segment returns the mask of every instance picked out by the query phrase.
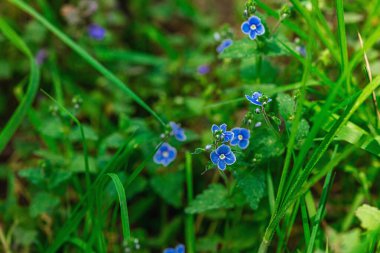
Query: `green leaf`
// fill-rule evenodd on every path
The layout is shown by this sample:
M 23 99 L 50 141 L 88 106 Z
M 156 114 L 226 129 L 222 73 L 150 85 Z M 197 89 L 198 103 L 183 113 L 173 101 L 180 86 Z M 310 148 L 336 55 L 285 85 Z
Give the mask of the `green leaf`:
M 220 55 L 221 58 L 229 58 L 233 59 L 244 58 L 252 57 L 257 55 L 257 44 L 253 41 L 247 38 L 246 37 L 245 39 L 234 41 L 232 45 L 225 49 Z
M 84 160 L 84 156 L 83 154 L 79 154 L 74 156 L 71 163 L 69 167 L 69 170 L 73 172 L 86 172 L 86 168 Z M 89 172 L 93 173 L 97 172 L 97 168 L 95 160 L 93 157 L 88 157 L 89 167 Z
M 31 217 L 36 217 L 41 214 L 44 213 L 53 211 L 54 208 L 59 204 L 60 200 L 55 196 L 49 193 L 44 192 L 40 192 L 33 198 L 29 210 Z
M 98 140 L 98 136 L 93 128 L 89 126 L 85 125 L 82 124 L 83 129 L 85 137 L 85 139 L 89 140 L 96 141 Z M 69 135 L 69 139 L 73 141 L 82 141 L 82 137 L 80 128 L 77 126 L 75 126 Z
M 64 127 L 65 127 L 62 123 L 60 119 L 56 117 L 52 118 L 50 118 L 44 121 L 44 124 L 41 124 L 38 130 L 40 133 L 44 135 L 55 139 L 59 139 L 64 137 L 64 132 L 65 134 Z
M 236 175 L 235 175 L 237 182 L 237 186 L 241 189 L 244 194 L 246 198 L 248 203 L 253 210 L 255 210 L 258 208 L 260 200 L 264 197 L 266 188 L 266 181 L 264 172 L 260 170 L 256 170 L 252 172 L 240 172 L 236 171 Z
M 228 198 L 228 194 L 227 190 L 223 185 L 219 184 L 210 184 L 209 187 L 196 197 L 185 210 L 185 212 L 190 214 L 201 213 L 212 210 L 223 208 L 229 208 L 233 207 L 232 201 Z
M 28 246 L 32 244 L 37 238 L 38 233 L 37 232 L 37 231 L 29 229 L 22 227 L 17 227 L 14 229 L 13 236 L 13 242 L 15 245 L 19 245 Z
M 252 140 L 256 140 L 251 143 L 251 145 L 255 153 L 255 158 L 258 160 L 264 160 L 268 158 L 273 157 L 280 156 L 284 151 L 284 147 L 282 143 L 278 138 L 273 131 L 269 129 L 264 127 L 261 127 L 254 131 L 253 132 Z
M 26 179 L 30 182 L 36 185 L 37 185 L 41 184 L 44 180 L 45 175 L 42 169 L 40 168 L 27 168 L 29 169 L 24 169 L 19 171 L 18 174 L 21 177 Z
M 378 208 L 370 206 L 366 204 L 364 204 L 357 209 L 355 213 L 358 218 L 361 222 L 361 226 L 365 229 L 370 230 L 375 230 L 379 228 L 380 226 L 380 211 Z
M 179 171 L 175 173 L 169 173 L 161 175 L 156 176 L 151 179 L 150 183 L 154 191 L 169 204 L 177 208 L 181 206 L 181 202 L 183 194 L 183 188 L 184 176 L 182 172 Z
M 292 117 L 294 116 L 295 110 L 295 103 L 293 99 L 288 94 L 280 93 L 279 93 L 276 98 L 277 103 L 278 105 L 279 111 L 282 117 L 287 121 Z
M 301 119 L 301 121 L 300 121 L 296 135 L 296 148 L 300 148 L 303 144 L 309 132 L 310 128 L 309 124 L 305 119 Z

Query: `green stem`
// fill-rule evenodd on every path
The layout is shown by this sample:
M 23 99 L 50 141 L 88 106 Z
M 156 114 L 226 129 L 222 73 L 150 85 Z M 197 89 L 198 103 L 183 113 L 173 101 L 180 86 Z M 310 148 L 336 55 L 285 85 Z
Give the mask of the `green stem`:
M 190 214 L 186 214 L 186 228 L 185 232 L 186 238 L 186 249 L 188 253 L 194 253 L 196 252 L 195 245 L 195 241 L 194 220 L 194 215 Z M 189 205 L 193 199 L 193 186 L 192 165 L 192 157 L 190 153 L 191 152 L 186 152 L 186 172 L 187 194 L 187 201 Z

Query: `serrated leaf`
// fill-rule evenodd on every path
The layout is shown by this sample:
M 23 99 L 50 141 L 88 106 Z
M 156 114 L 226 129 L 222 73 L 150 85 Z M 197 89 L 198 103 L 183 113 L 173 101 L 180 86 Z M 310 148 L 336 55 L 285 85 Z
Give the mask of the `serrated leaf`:
M 293 99 L 288 94 L 280 93 L 279 93 L 276 98 L 277 103 L 278 105 L 279 111 L 281 115 L 285 120 L 289 120 L 290 117 L 294 115 L 295 103 Z
M 247 38 L 246 37 L 245 39 L 234 41 L 232 45 L 225 49 L 220 55 L 221 58 L 229 58 L 233 59 L 244 58 L 252 57 L 257 55 L 257 44 L 253 41 Z
M 43 183 L 45 175 L 42 169 L 40 168 L 28 168 L 26 169 L 20 170 L 18 173 L 19 176 L 26 179 L 30 182 L 36 185 Z
M 264 160 L 268 158 L 273 157 L 280 156 L 284 151 L 284 147 L 282 143 L 271 129 L 260 127 L 261 128 L 256 128 L 256 131 L 253 131 L 252 138 L 254 141 L 250 144 L 252 147 L 255 153 L 255 158 L 259 160 Z
M 252 172 L 236 172 L 236 174 L 237 186 L 241 189 L 244 194 L 246 198 L 248 203 L 253 210 L 255 210 L 258 208 L 260 200 L 264 197 L 265 193 L 266 185 L 265 175 L 263 171 L 257 170 L 256 170 Z
M 74 156 L 71 163 L 69 167 L 70 171 L 75 172 L 85 172 L 86 170 L 85 166 L 84 157 L 84 156 L 80 154 L 75 156 Z M 89 169 L 91 173 L 95 173 L 97 170 L 97 168 L 95 160 L 93 157 L 89 157 L 88 159 L 89 163 Z
M 94 129 L 89 126 L 85 125 L 82 125 L 83 131 L 84 131 L 85 139 L 88 140 L 96 141 L 98 140 L 98 136 L 95 131 Z M 82 137 L 80 129 L 78 126 L 75 126 L 72 130 L 69 135 L 69 139 L 72 141 L 77 141 L 81 142 L 82 141 Z
M 41 133 L 49 137 L 56 139 L 62 138 L 63 135 L 64 137 L 64 126 L 61 121 L 60 119 L 55 117 L 56 118 L 52 118 L 45 120 L 44 124 L 41 124 L 40 128 L 38 129 L 40 133 Z
M 307 136 L 309 132 L 310 128 L 309 124 L 305 119 L 301 119 L 300 123 L 299 123 L 296 135 L 296 147 L 299 148 L 303 145 L 303 143 Z
M 229 208 L 233 207 L 233 203 L 228 197 L 228 191 L 223 185 L 219 184 L 210 184 L 209 187 L 196 197 L 185 210 L 185 212 L 190 214 L 201 213 L 212 210 L 216 209 L 225 208 Z
M 357 209 L 355 213 L 358 218 L 361 222 L 361 226 L 366 229 L 369 230 L 375 230 L 379 228 L 380 226 L 380 211 L 378 208 L 370 206 L 366 204 L 364 204 Z
M 183 184 L 184 178 L 183 173 L 179 171 L 175 173 L 169 173 L 161 175 L 156 176 L 151 179 L 150 183 L 154 191 L 169 204 L 177 208 L 181 206 L 181 202 L 183 193 Z
M 28 169 L 23 169 L 18 172 L 19 176 L 26 179 L 33 184 L 43 186 L 48 188 L 51 189 L 57 186 L 71 177 L 72 173 L 69 171 L 62 170 L 60 169 L 56 169 L 48 171 L 48 172 L 41 168 L 26 168 Z
M 47 212 L 51 212 L 59 203 L 59 199 L 55 196 L 51 194 L 45 192 L 41 192 L 36 195 L 32 200 L 32 204 L 30 206 L 29 210 L 31 217 L 36 217 L 41 214 Z

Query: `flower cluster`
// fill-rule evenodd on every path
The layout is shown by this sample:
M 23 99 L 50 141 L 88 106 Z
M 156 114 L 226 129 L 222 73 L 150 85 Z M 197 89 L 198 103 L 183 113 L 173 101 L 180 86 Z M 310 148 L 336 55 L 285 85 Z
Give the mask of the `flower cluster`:
M 251 95 L 253 96 L 246 95 L 246 97 L 251 103 L 256 105 L 259 106 L 263 106 L 272 101 L 272 99 L 264 95 L 260 92 L 255 92 Z
M 179 244 L 175 247 L 177 248 L 168 248 L 164 249 L 163 253 L 185 253 L 185 246 L 183 244 Z
M 231 165 L 236 162 L 236 158 L 235 154 L 234 154 L 229 146 L 225 144 L 229 142 L 231 146 L 237 146 L 242 149 L 246 149 L 249 145 L 250 131 L 244 128 L 234 128 L 230 131 L 227 131 L 227 125 L 225 124 L 218 126 L 214 124 L 211 129 L 214 139 L 214 146 L 210 146 L 210 148 L 215 146 L 215 150 L 211 151 L 210 158 L 213 164 L 217 165 L 220 170 L 225 170 L 227 165 Z
M 174 161 L 177 155 L 177 150 L 167 142 L 164 142 L 159 148 L 156 152 L 153 158 L 153 161 L 157 164 L 161 164 L 166 167 L 167 166 L 173 161 Z M 165 138 L 168 136 L 174 136 L 177 140 L 182 142 L 186 140 L 186 136 L 183 128 L 178 124 L 174 122 L 170 122 L 168 127 L 167 134 L 162 134 L 162 137 Z

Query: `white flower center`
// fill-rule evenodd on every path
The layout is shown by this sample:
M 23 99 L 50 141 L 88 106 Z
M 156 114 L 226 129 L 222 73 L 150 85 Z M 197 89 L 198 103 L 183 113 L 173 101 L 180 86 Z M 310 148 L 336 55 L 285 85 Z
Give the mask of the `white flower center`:
M 243 140 L 243 136 L 241 134 L 239 135 L 238 136 L 238 140 Z
M 252 24 L 250 27 L 251 30 L 256 30 L 257 26 L 256 28 L 256 25 Z
M 225 158 L 225 156 L 226 155 L 222 154 L 218 157 L 222 160 L 226 159 Z
M 162 153 L 162 154 L 164 158 L 168 158 L 169 156 L 169 152 L 165 151 Z

